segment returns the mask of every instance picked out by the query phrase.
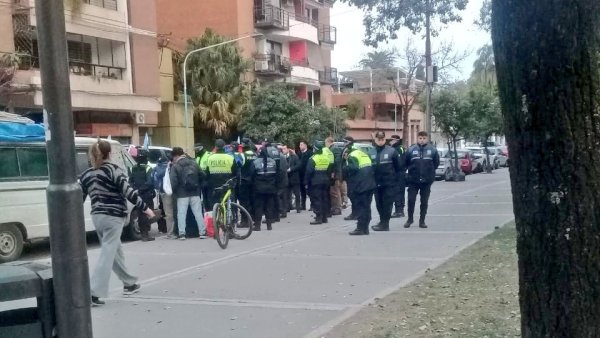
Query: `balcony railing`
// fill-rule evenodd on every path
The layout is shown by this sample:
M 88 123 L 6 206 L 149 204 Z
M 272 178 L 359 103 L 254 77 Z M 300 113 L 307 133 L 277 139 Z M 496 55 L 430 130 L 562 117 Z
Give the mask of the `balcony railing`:
M 323 71 L 319 71 L 319 81 L 324 84 L 336 84 L 338 80 L 337 70 L 338 69 L 329 67 L 325 67 Z
M 337 28 L 333 26 L 325 25 L 324 25 L 320 28 L 319 33 L 319 40 L 321 43 L 332 44 L 336 44 L 337 40 Z
M 90 76 L 94 76 L 100 78 L 115 79 L 122 80 L 124 68 L 109 66 L 80 62 L 73 61 L 69 61 L 69 69 L 71 73 L 77 75 Z
M 309 67 L 309 63 L 307 58 L 304 58 L 300 59 L 291 59 L 291 62 L 292 66 L 307 67 Z
M 91 5 L 117 11 L 117 0 L 82 0 L 83 2 Z
M 125 68 L 110 66 L 89 63 L 69 60 L 69 71 L 71 74 L 83 76 L 93 76 L 99 78 L 122 80 Z M 20 58 L 19 69 L 22 70 L 39 69 L 39 59 L 36 57 L 28 56 L 24 56 Z
M 268 76 L 283 76 L 291 74 L 291 64 L 289 59 L 276 54 L 255 54 L 255 72 L 258 74 Z
M 296 14 L 293 16 L 295 20 L 306 23 L 318 28 L 318 21 L 314 19 L 310 18 L 300 14 Z
M 255 27 L 260 28 L 265 28 L 280 29 L 285 30 L 289 29 L 289 13 L 283 9 L 270 5 L 265 5 L 263 6 L 258 6 L 254 8 L 254 13 Z

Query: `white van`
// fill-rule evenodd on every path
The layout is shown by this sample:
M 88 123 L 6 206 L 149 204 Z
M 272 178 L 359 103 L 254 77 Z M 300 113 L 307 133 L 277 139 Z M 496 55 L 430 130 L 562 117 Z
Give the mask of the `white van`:
M 45 142 L 23 143 L 12 143 L 0 142 L 0 264 L 18 259 L 25 243 L 35 239 L 49 238 L 49 229 L 46 198 L 46 189 L 49 183 L 46 147 Z M 98 139 L 92 138 L 75 137 L 77 173 L 79 175 L 90 166 L 88 158 L 88 149 Z M 127 174 L 135 162 L 123 147 L 117 141 L 110 141 L 112 149 L 111 160 L 122 168 Z M 140 239 L 140 234 L 137 220 L 130 219 L 123 232 L 128 239 Z M 85 228 L 86 232 L 95 230 L 90 217 L 91 206 L 89 197 L 84 204 Z

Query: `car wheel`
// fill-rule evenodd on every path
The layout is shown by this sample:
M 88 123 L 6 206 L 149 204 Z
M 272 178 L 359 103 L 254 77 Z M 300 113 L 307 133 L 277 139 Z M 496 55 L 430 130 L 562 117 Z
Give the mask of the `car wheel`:
M 4 263 L 14 261 L 20 257 L 23 249 L 23 235 L 17 226 L 13 224 L 6 224 L 4 225 L 0 225 L 0 263 Z

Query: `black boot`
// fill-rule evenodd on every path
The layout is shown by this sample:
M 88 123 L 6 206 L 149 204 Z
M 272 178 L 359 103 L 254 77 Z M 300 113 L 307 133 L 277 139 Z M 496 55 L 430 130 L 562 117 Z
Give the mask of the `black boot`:
M 412 226 L 413 221 L 412 217 L 411 219 L 410 217 L 404 225 L 404 228 L 410 228 L 411 224 Z
M 344 216 L 344 220 L 348 221 L 357 220 L 357 217 L 355 215 L 351 214 L 349 216 L 345 217 Z
M 315 219 L 309 223 L 312 225 L 318 225 L 324 223 L 322 222 L 320 217 L 315 217 Z
M 142 238 L 141 239 L 142 242 L 154 241 L 155 239 L 155 238 L 150 236 L 148 232 L 142 232 L 141 235 Z
M 419 221 L 419 228 L 428 228 L 428 227 L 425 222 L 424 218 L 421 218 Z
M 253 231 L 261 231 L 261 227 L 260 223 L 255 223 L 253 227 Z
M 365 233 L 361 230 L 357 228 L 356 229 L 350 232 L 349 231 L 349 235 L 353 236 L 358 235 L 364 235 Z
M 380 222 L 376 225 L 371 227 L 372 230 L 375 231 L 389 231 L 389 222 Z
M 267 230 L 270 230 L 268 231 L 272 230 L 272 224 L 271 222 L 267 222 L 266 227 L 267 225 Z

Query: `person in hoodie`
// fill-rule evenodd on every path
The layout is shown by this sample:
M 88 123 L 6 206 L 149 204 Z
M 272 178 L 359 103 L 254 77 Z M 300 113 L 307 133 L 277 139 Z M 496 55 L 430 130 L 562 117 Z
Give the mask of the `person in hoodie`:
M 278 195 L 278 186 L 279 170 L 276 161 L 272 156 L 268 148 L 271 146 L 268 142 L 264 142 L 261 148 L 258 156 L 253 162 L 251 169 L 252 185 L 254 193 L 254 206 L 255 210 L 253 231 L 261 231 L 261 221 L 264 214 L 265 217 L 267 230 L 272 230 L 272 225 L 276 219 L 278 213 L 275 201 Z
M 207 182 L 211 195 L 210 199 L 211 211 L 213 205 L 220 202 L 226 191 L 217 189 L 225 184 L 230 179 L 239 175 L 239 168 L 235 161 L 234 155 L 226 153 L 225 146 L 226 146 L 225 141 L 221 139 L 217 139 L 215 142 L 216 151 L 208 157 L 207 162 L 206 174 Z
M 331 177 L 333 170 L 333 162 L 329 155 L 323 151 L 325 144 L 321 141 L 313 142 L 313 154 L 307 164 L 305 178 L 306 189 L 310 192 L 310 196 L 312 208 L 315 214 L 315 219 L 309 223 L 313 225 L 327 223 L 327 217 L 330 212 L 329 195 L 329 190 Z

